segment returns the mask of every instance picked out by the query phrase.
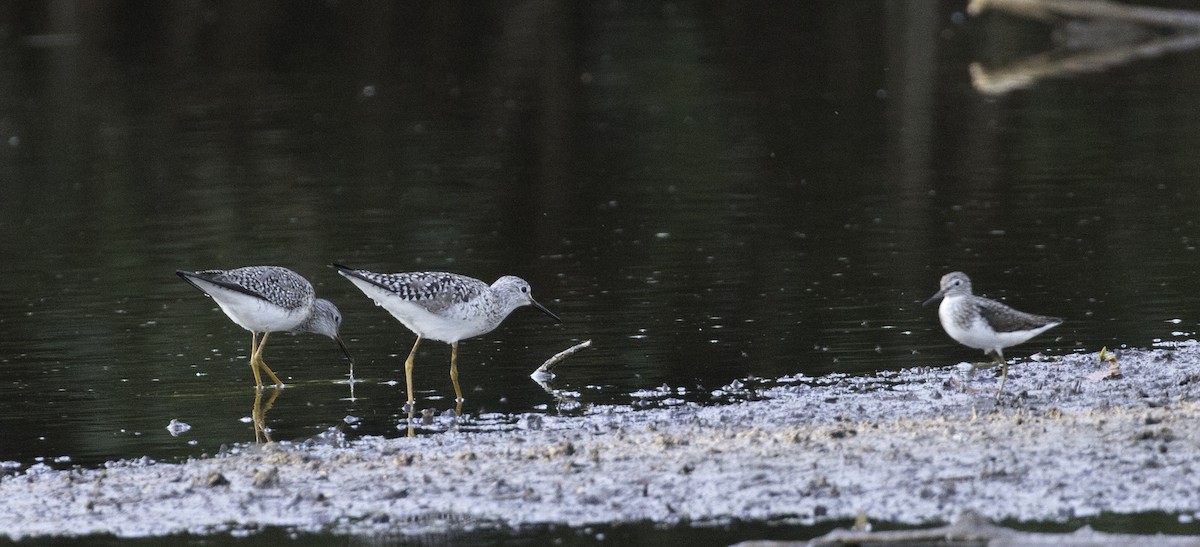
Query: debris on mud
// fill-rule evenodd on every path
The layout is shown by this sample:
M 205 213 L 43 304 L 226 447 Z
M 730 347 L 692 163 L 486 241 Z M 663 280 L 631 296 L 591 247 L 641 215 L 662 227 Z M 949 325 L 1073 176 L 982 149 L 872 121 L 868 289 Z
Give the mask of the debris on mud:
M 1038 356 L 1011 366 L 1008 392 L 997 401 L 992 379 L 960 380 L 955 368 L 916 368 L 867 376 L 790 377 L 767 381 L 746 379 L 713 392 L 728 403 L 703 406 L 688 403 L 642 410 L 629 406 L 591 406 L 567 416 L 542 415 L 536 428 L 519 425 L 478 432 L 461 428 L 411 438 L 366 437 L 344 442 L 275 442 L 179 463 L 115 460 L 98 469 L 33 467 L 0 479 L 0 529 L 11 538 L 101 534 L 136 537 L 281 527 L 301 532 L 422 535 L 453 529 L 646 522 L 699 525 L 737 520 L 805 524 L 867 516 L 872 520 L 915 525 L 948 522 L 967 509 L 988 520 L 1061 521 L 1110 513 L 1166 512 L 1190 520 L 1200 516 L 1200 344 L 1185 343 L 1149 350 L 1124 350 L 1120 356 L 1121 377 L 1094 383 L 1083 378 L 1110 365 L 1092 355 Z

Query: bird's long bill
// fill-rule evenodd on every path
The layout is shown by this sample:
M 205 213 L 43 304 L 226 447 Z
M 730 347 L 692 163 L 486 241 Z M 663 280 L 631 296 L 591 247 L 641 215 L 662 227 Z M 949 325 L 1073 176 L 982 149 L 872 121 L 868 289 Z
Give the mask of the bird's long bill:
M 927 300 L 923 302 L 922 306 L 927 306 L 932 303 L 935 302 L 944 296 L 946 290 L 940 290 Z
M 552 318 L 557 322 L 560 323 L 562 322 L 561 318 L 531 298 L 530 297 L 530 302 L 531 306 L 544 313 Z
M 334 339 L 342 350 L 346 356 L 351 366 L 355 365 L 354 364 L 354 360 L 349 351 L 346 345 L 340 337 L 341 336 L 335 336 Z

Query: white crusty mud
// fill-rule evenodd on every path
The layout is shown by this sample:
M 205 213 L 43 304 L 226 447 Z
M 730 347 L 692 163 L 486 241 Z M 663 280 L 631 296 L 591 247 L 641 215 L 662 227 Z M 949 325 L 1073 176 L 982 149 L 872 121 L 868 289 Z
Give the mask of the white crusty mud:
M 465 428 L 411 438 L 365 438 L 349 442 L 276 443 L 182 463 L 118 461 L 99 469 L 51 470 L 40 466 L 0 479 L 0 528 L 12 538 L 112 534 L 123 537 L 250 530 L 276 525 L 297 531 L 355 534 L 428 534 L 474 526 L 583 525 L 640 521 L 701 524 L 740 519 L 804 524 L 866 515 L 873 521 L 919 524 L 949 521 L 966 509 L 992 520 L 1048 521 L 1113 513 L 1167 512 L 1192 520 L 1200 508 L 1200 345 L 1186 344 L 1120 353 L 1121 379 L 1091 380 L 1083 378 L 1109 368 L 1092 354 L 1027 360 L 1012 365 L 1005 398 L 995 401 L 996 380 L 987 372 L 964 384 L 979 391 L 964 392 L 958 367 L 918 368 L 866 377 L 801 377 L 735 383 L 711 394 L 732 403 L 707 406 L 684 404 L 643 410 L 610 406 L 574 408 L 575 417 L 531 416 L 504 430 L 470 431 Z

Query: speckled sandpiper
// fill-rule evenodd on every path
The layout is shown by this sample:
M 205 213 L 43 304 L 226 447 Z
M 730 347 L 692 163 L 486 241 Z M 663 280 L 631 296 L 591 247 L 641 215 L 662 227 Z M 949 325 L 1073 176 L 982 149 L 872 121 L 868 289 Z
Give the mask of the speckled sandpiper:
M 963 272 L 952 272 L 943 276 L 940 281 L 940 290 L 924 302 L 925 307 L 940 298 L 942 299 L 938 312 L 941 325 L 949 336 L 963 345 L 994 354 L 996 363 L 975 367 L 986 368 L 998 364 L 1002 366 L 1002 376 L 997 397 L 1004 391 L 1008 365 L 1003 356 L 1003 349 L 1022 343 L 1041 333 L 1062 323 L 1060 318 L 1030 314 L 1016 310 L 1002 303 L 972 294 L 971 280 Z
M 377 304 L 388 311 L 417 336 L 404 365 L 409 408 L 414 404 L 412 373 L 415 355 L 420 342 L 425 338 L 451 344 L 450 374 L 457 400 L 461 404 L 463 397 L 458 381 L 457 362 L 457 349 L 459 341 L 493 331 L 515 309 L 528 305 L 534 307 L 559 322 L 560 318 L 533 299 L 529 283 L 519 277 L 503 276 L 490 286 L 481 280 L 457 274 L 442 272 L 414 272 L 382 274 L 335 264 L 335 268 Z
M 277 387 L 283 387 L 283 383 L 263 360 L 263 350 L 270 332 L 284 331 L 295 334 L 309 332 L 327 336 L 335 340 L 350 362 L 351 382 L 353 378 L 353 359 L 337 331 L 343 318 L 335 305 L 328 300 L 316 298 L 314 289 L 310 282 L 290 269 L 277 266 L 250 266 L 230 270 L 176 271 L 179 276 L 212 298 L 231 320 L 252 333 L 250 363 L 258 390 L 263 388 L 260 370 L 265 372 Z

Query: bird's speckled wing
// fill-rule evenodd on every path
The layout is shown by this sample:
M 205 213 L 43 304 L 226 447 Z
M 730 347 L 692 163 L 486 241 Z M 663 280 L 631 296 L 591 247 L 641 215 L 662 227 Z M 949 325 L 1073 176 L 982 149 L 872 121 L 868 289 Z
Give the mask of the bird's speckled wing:
M 286 268 L 275 266 L 255 266 L 226 270 L 209 270 L 194 272 L 195 275 L 220 286 L 260 298 L 287 309 L 296 309 L 311 305 L 315 297 L 315 292 L 311 284 L 305 278 Z
M 982 318 L 990 325 L 995 332 L 1001 333 L 1032 330 L 1052 324 L 1057 324 L 1063 321 L 1059 318 L 1032 314 L 1016 310 L 1002 303 L 978 296 L 972 298 L 972 302 L 978 309 Z
M 343 270 L 343 271 L 387 290 L 403 299 L 420 305 L 430 311 L 436 313 L 454 305 L 470 301 L 478 297 L 490 288 L 487 284 L 477 279 L 457 274 L 445 272 L 411 272 L 388 274 L 383 274 L 360 270 Z

